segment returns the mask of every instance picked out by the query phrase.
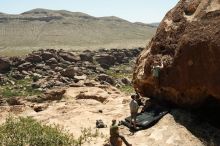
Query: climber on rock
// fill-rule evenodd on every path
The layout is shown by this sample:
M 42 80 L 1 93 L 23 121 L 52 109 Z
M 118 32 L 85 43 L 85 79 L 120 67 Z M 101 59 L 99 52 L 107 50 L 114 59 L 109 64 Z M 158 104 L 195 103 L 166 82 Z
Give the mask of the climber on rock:
M 160 79 L 159 76 L 160 78 L 160 71 L 164 66 L 163 60 L 159 66 L 159 64 L 153 65 L 152 70 L 151 68 L 152 74 L 152 75 L 154 79 L 157 83 L 158 87 L 160 85 L 160 81 L 159 83 Z

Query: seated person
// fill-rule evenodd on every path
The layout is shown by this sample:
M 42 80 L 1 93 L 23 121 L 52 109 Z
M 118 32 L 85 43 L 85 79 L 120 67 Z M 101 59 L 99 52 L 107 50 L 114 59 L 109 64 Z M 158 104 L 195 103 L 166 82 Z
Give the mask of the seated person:
M 122 142 L 124 142 L 126 146 L 132 146 L 132 145 L 128 143 L 124 137 L 125 136 L 123 136 L 119 134 L 119 128 L 117 124 L 116 125 L 116 121 L 114 118 L 112 121 L 112 124 L 110 128 L 110 142 L 111 146 L 122 146 Z

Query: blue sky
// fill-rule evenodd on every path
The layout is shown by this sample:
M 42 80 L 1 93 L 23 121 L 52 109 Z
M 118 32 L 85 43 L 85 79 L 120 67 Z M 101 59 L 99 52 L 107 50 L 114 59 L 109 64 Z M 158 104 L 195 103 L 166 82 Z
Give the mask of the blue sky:
M 16 14 L 20 13 L 36 8 L 43 8 L 57 10 L 67 10 L 75 12 L 83 12 L 93 16 L 98 16 L 96 17 L 105 16 L 117 16 L 124 19 L 128 20 L 132 22 L 137 22 L 137 21 L 146 23 L 157 22 L 161 21 L 167 11 L 174 7 L 177 4 L 178 0 L 0 0 L 0 12 L 12 14 Z

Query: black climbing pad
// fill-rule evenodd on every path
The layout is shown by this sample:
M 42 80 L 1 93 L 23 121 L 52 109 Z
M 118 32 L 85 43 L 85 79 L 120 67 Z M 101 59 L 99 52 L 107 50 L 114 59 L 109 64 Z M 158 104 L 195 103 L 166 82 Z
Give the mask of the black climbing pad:
M 166 108 L 160 108 L 152 107 L 146 111 L 142 113 L 139 113 L 137 116 L 136 123 L 137 121 L 136 126 L 138 128 L 134 129 L 133 127 L 130 123 L 131 119 L 131 117 L 126 117 L 124 121 L 121 121 L 121 124 L 126 126 L 131 129 L 138 131 L 138 130 L 142 130 L 148 128 L 152 126 L 157 122 L 165 115 L 167 114 L 169 110 Z

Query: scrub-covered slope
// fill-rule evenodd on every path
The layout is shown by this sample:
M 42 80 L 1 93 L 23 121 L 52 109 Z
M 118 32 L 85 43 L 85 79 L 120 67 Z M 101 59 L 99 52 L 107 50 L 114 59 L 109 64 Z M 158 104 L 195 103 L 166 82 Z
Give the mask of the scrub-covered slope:
M 56 11 L 43 9 L 35 9 L 18 15 L 0 14 L 0 48 L 11 48 L 34 47 L 43 48 L 47 47 L 68 48 L 74 48 L 74 46 L 79 46 L 90 47 L 94 45 L 104 46 L 106 44 L 118 44 L 126 46 L 127 43 L 145 42 L 152 37 L 155 32 L 156 28 L 146 24 L 132 23 L 122 19 L 113 16 L 111 17 L 94 17 L 83 13 L 77 12 L 71 12 L 63 10 Z

